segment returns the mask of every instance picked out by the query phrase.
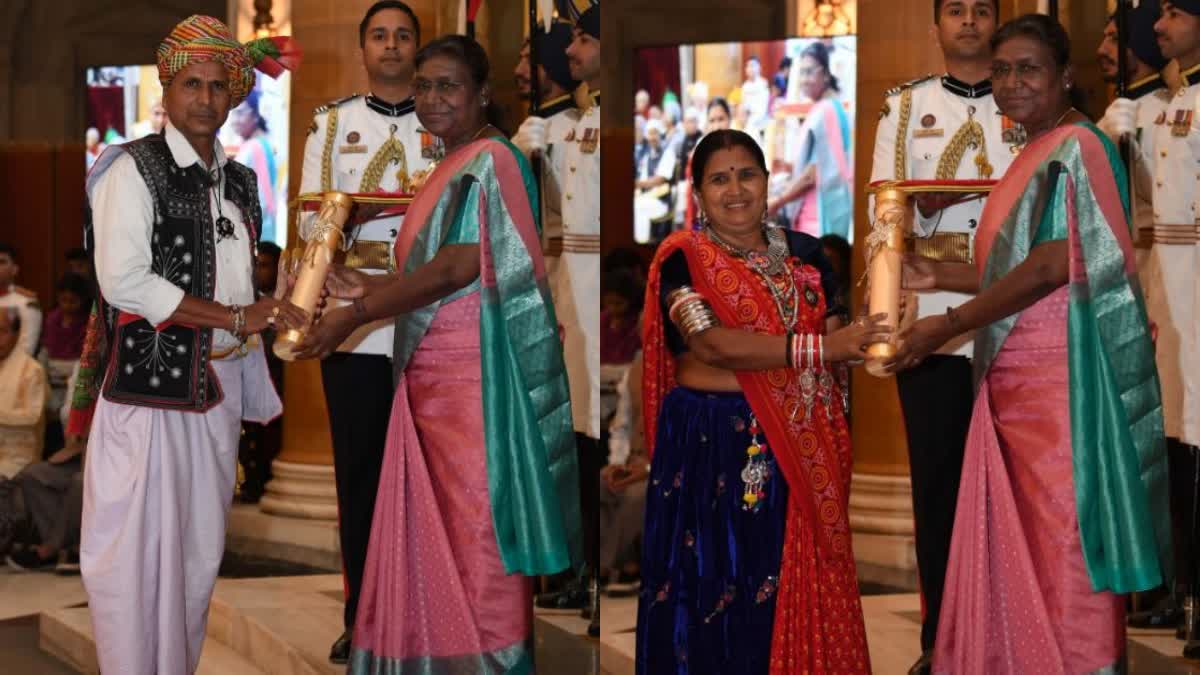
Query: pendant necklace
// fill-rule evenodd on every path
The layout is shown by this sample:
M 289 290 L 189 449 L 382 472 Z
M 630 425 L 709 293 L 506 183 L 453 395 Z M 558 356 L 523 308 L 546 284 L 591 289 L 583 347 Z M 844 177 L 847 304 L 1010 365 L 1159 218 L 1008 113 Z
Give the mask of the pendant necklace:
M 238 239 L 235 233 L 234 226 L 231 220 L 223 214 L 222 210 L 223 192 L 223 174 L 219 166 L 217 170 L 216 187 L 216 200 L 218 215 L 216 222 L 217 241 L 218 243 L 228 238 L 234 240 Z

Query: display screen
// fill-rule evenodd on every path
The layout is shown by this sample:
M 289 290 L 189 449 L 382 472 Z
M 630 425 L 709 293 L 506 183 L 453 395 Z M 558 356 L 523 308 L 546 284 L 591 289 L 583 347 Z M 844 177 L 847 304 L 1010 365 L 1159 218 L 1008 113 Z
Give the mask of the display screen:
M 701 213 L 692 191 L 691 153 L 703 135 L 715 129 L 730 128 L 746 132 L 761 146 L 769 170 L 767 222 L 818 236 L 835 235 L 852 241 L 856 59 L 856 36 L 837 36 L 760 42 L 729 42 L 640 48 L 635 56 L 634 240 L 641 244 L 655 244 L 674 231 L 702 227 Z

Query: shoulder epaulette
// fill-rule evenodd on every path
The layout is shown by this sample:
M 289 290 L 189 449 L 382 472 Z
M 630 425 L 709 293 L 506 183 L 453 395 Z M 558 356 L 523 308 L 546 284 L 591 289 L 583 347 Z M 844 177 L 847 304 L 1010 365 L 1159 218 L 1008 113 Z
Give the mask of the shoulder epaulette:
M 569 93 L 544 102 L 533 114 L 540 117 L 547 118 L 565 110 L 571 109 L 577 107 L 573 95 Z
M 332 101 L 316 108 L 313 114 L 318 115 L 327 112 L 333 108 L 360 97 L 361 95 L 355 93 L 346 97 Z
M 890 89 L 885 92 L 885 98 L 888 97 L 900 94 L 903 90 L 911 88 L 923 83 L 932 80 L 938 76 L 935 74 L 928 74 L 928 75 L 908 81 Z

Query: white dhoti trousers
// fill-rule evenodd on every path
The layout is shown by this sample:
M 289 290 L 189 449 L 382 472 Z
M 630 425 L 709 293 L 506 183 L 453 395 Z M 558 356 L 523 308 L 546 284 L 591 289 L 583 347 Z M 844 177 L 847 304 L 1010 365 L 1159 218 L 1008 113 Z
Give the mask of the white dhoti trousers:
M 212 362 L 224 397 L 218 405 L 203 413 L 165 410 L 110 402 L 102 398 L 97 402 L 85 463 L 80 559 L 101 670 L 104 675 L 188 675 L 197 669 L 205 634 L 210 600 L 224 548 L 226 523 L 234 488 L 241 420 L 266 421 L 277 415 L 282 407 L 268 375 L 261 346 L 246 357 Z

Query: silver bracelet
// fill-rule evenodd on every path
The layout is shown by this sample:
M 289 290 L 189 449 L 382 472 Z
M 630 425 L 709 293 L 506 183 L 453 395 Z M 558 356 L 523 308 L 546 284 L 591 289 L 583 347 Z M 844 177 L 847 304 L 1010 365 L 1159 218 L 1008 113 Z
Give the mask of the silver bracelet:
M 231 333 L 240 341 L 244 342 L 246 338 L 245 334 L 246 322 L 245 312 L 244 308 L 239 305 L 234 304 L 229 307 L 233 324 Z

